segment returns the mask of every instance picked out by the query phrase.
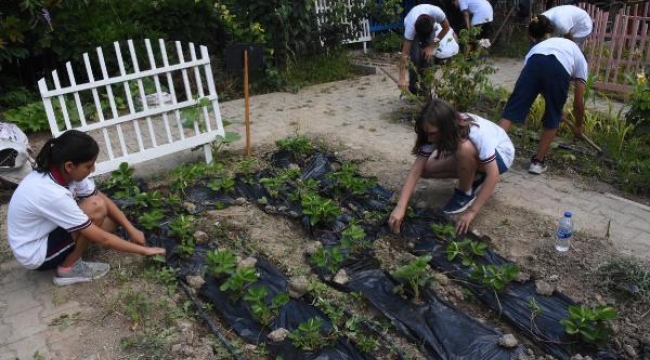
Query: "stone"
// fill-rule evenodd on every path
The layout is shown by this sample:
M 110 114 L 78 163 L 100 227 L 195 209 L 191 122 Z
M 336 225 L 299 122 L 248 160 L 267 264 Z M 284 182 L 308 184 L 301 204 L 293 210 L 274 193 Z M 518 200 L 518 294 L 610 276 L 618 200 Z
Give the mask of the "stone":
M 300 171 L 300 167 L 299 165 L 294 163 L 290 163 L 288 166 L 288 168 L 289 170 Z
M 299 276 L 289 279 L 289 295 L 293 298 L 301 298 L 304 294 L 308 292 L 309 280 L 306 276 L 302 275 L 303 276 Z
M 190 287 L 194 289 L 198 289 L 202 287 L 205 283 L 205 280 L 200 276 L 195 276 L 189 275 L 186 277 L 186 281 Z
M 549 296 L 552 295 L 555 289 L 554 286 L 551 285 L 547 282 L 543 280 L 538 280 L 535 282 L 536 288 L 536 292 L 541 295 Z
M 551 281 L 558 281 L 559 279 L 559 275 L 552 275 L 550 276 L 549 276 L 548 280 Z
M 248 257 L 239 261 L 238 260 L 237 267 L 240 268 L 254 268 L 256 264 L 257 260 L 256 258 L 252 257 Z
M 436 282 L 444 286 L 444 285 L 448 285 L 450 282 L 450 280 L 445 274 L 441 273 L 435 273 L 433 276 Z
M 625 344 L 623 347 L 624 350 L 627 355 L 632 358 L 636 358 L 637 356 L 637 354 L 634 348 L 628 344 Z
M 198 230 L 194 232 L 193 236 L 195 241 L 197 245 L 200 244 L 207 244 L 209 241 L 209 237 L 207 233 L 203 231 L 199 230 Z
M 243 197 L 239 197 L 235 199 L 235 205 L 242 206 L 246 204 L 247 204 L 248 201 Z
M 512 348 L 516 347 L 519 343 L 515 336 L 511 334 L 506 334 L 500 338 L 498 342 L 499 345 L 506 348 Z
M 278 328 L 267 335 L 267 338 L 274 342 L 279 342 L 284 341 L 287 336 L 288 336 L 289 332 L 287 329 L 282 328 Z
M 321 247 L 322 249 L 322 243 L 318 241 L 309 241 L 305 246 L 305 250 L 304 250 L 306 254 L 311 255 L 315 254 Z
M 270 205 L 266 205 L 264 209 L 265 212 L 269 214 L 274 214 L 278 211 L 277 210 L 274 206 Z
M 189 202 L 185 201 L 187 202 L 183 202 L 182 205 L 183 209 L 185 209 L 188 213 L 192 214 L 196 214 L 197 210 L 196 209 L 196 205 L 193 203 Z
M 523 272 L 520 272 L 515 276 L 514 281 L 521 283 L 528 281 L 530 279 L 531 275 L 527 273 Z
M 349 278 L 345 270 L 343 269 L 342 269 L 338 271 L 333 280 L 334 282 L 339 284 L 344 285 L 349 281 Z

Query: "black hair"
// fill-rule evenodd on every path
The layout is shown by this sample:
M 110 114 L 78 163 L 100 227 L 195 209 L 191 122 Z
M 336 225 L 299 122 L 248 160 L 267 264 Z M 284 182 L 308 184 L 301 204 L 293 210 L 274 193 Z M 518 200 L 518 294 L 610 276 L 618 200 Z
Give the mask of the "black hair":
M 436 145 L 439 155 L 445 153 L 452 153 L 456 150 L 461 139 L 461 128 L 459 124 L 460 114 L 453 106 L 446 101 L 438 98 L 434 98 L 429 100 L 422 110 L 416 121 L 414 128 L 417 135 L 415 145 L 412 150 L 412 154 L 417 154 L 421 146 L 428 143 L 428 138 L 427 134 L 424 130 L 424 124 L 426 123 L 437 128 L 439 132 L 439 140 Z
M 96 141 L 89 135 L 83 132 L 76 130 L 68 130 L 56 138 L 49 139 L 43 146 L 37 156 L 35 170 L 41 173 L 45 173 L 50 171 L 52 167 L 60 168 L 67 162 L 71 162 L 76 165 L 82 163 L 90 161 L 96 158 L 99 153 L 99 147 Z
M 552 22 L 544 15 L 537 15 L 532 18 L 528 28 L 529 35 L 533 38 L 536 43 L 544 39 L 546 35 L 554 32 L 555 28 Z
M 417 19 L 415 23 L 415 28 L 416 36 L 419 41 L 426 41 L 433 31 L 433 20 L 427 15 L 420 15 Z

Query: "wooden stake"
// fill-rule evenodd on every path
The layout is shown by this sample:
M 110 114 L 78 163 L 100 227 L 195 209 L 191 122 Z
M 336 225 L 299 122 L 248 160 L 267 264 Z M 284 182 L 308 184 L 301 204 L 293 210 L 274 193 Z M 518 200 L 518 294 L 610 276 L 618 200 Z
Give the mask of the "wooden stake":
M 244 51 L 244 78 L 245 112 L 245 117 L 246 139 L 246 155 L 249 156 L 251 155 L 251 150 L 250 127 L 249 103 L 249 99 L 248 72 L 248 52 L 246 48 Z

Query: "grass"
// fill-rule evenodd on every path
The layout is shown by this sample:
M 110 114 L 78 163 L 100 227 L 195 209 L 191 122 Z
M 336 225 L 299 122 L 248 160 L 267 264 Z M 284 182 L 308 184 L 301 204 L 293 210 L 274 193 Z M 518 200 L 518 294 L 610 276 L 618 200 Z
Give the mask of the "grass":
M 639 260 L 632 258 L 618 258 L 608 261 L 600 265 L 593 271 L 600 281 L 600 285 L 622 298 L 628 298 L 632 294 L 636 299 L 640 299 L 646 301 L 650 301 L 650 268 L 642 264 Z

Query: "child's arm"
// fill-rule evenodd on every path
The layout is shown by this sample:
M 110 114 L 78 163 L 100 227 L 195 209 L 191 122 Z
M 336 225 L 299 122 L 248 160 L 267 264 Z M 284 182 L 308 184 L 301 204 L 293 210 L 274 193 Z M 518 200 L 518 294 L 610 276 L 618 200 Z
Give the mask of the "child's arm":
M 165 249 L 157 247 L 148 247 L 125 240 L 109 232 L 104 230 L 98 226 L 91 224 L 91 225 L 81 230 L 80 231 L 80 235 L 91 241 L 96 243 L 101 246 L 124 252 L 139 254 L 147 256 L 161 254 L 165 254 Z
M 416 159 L 409 172 L 400 192 L 398 203 L 392 212 L 388 221 L 388 224 L 391 231 L 395 233 L 399 233 L 402 222 L 405 215 L 409 200 L 418 181 L 423 171 L 428 160 L 428 157 L 418 156 Z
M 482 186 L 478 193 L 474 202 L 462 215 L 458 220 L 456 224 L 456 230 L 458 235 L 461 235 L 467 232 L 471 223 L 476 215 L 485 203 L 492 195 L 500 177 L 497 163 L 496 160 L 485 164 L 486 177 Z
M 398 87 L 404 91 L 408 90 L 406 75 L 406 72 L 408 64 L 411 49 L 412 45 L 412 41 L 404 39 L 402 50 L 400 55 L 399 66 L 399 70 Z
M 103 199 L 106 205 L 107 212 L 107 216 L 112 220 L 118 225 L 122 226 L 129 236 L 129 238 L 131 241 L 141 245 L 145 245 L 145 238 L 143 232 L 134 227 L 125 215 L 109 197 L 100 192 L 99 194 Z

